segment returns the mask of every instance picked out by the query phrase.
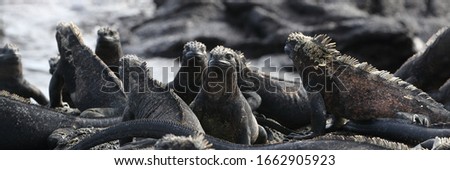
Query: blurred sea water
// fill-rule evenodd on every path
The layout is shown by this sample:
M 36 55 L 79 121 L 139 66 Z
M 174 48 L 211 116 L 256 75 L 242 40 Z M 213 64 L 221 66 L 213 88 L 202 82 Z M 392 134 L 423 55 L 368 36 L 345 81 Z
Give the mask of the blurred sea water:
M 75 1 L 71 0 L 0 0 L 0 20 L 3 24 L 5 37 L 0 40 L 1 47 L 6 43 L 15 43 L 19 48 L 22 56 L 22 60 L 24 71 L 24 77 L 31 83 L 37 86 L 48 96 L 48 86 L 50 79 L 48 59 L 57 55 L 57 45 L 55 39 L 55 28 L 58 22 L 73 22 L 81 28 L 86 44 L 93 49 L 95 48 L 96 38 L 96 32 L 99 27 L 107 25 L 113 26 L 118 17 L 130 16 L 140 13 L 146 13 L 151 16 L 154 11 L 155 7 L 152 1 L 144 0 L 79 0 Z

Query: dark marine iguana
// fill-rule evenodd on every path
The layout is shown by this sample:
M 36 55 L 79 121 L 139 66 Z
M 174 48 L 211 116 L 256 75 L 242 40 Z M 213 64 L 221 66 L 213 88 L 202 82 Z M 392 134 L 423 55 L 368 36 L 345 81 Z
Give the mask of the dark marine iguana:
M 4 48 L 0 48 L 0 90 L 4 90 L 16 94 L 25 98 L 32 98 L 41 105 L 48 105 L 48 100 L 42 92 L 35 86 L 31 84 L 26 80 L 24 79 L 21 59 L 21 55 L 18 48 L 12 44 L 5 44 Z
M 0 93 L 0 136 L 2 136 L 2 140 L 0 140 L 0 149 L 53 149 L 52 144 L 47 141 L 48 136 L 54 131 L 59 128 L 68 127 L 78 128 L 85 127 L 107 127 L 120 122 L 122 118 L 102 118 L 94 119 L 77 117 L 58 112 L 52 109 L 24 102 L 25 99 L 20 97 L 16 97 L 4 91 Z
M 123 117 L 123 121 L 128 121 L 136 119 L 150 119 L 165 120 L 178 123 L 203 133 L 203 129 L 199 121 L 187 104 L 170 89 L 158 81 L 150 77 L 150 72 L 146 65 L 147 63 L 142 61 L 137 56 L 128 55 L 121 58 L 121 64 L 119 68 L 121 76 L 124 80 L 125 86 L 130 86 L 130 91 L 128 94 L 128 100 Z M 121 144 L 131 141 L 131 139 L 127 139 L 125 140 L 121 140 Z
M 61 55 L 56 55 L 58 56 L 52 57 L 48 60 L 49 66 L 49 73 L 53 76 L 57 68 L 61 57 L 59 56 Z M 60 99 L 64 102 L 66 102 L 69 108 L 74 108 L 75 106 L 72 101 L 70 96 L 70 92 L 68 92 L 67 88 L 63 87 L 61 94 L 62 99 Z M 67 64 L 67 60 L 66 63 L 64 64 Z M 54 75 L 57 76 L 59 75 Z
M 192 102 L 198 93 L 201 87 L 201 83 L 202 73 L 205 68 L 207 68 L 207 56 L 206 47 L 203 43 L 195 41 L 190 41 L 185 44 L 184 47 L 181 59 L 181 66 L 173 81 L 168 84 L 168 87 L 174 90 L 175 93 L 188 104 Z
M 61 58 L 51 80 L 49 89 L 50 93 L 51 107 L 62 107 L 61 92 L 63 88 L 67 88 L 73 103 L 81 112 L 90 109 L 100 112 L 106 116 L 121 116 L 125 104 L 127 100 L 121 82 L 101 59 L 92 52 L 84 43 L 80 31 L 77 26 L 72 23 L 60 23 L 57 27 L 56 39 L 58 44 L 58 48 Z
M 411 57 L 396 71 L 394 75 L 424 91 L 428 92 L 432 90 L 436 90 L 450 78 L 450 67 L 448 67 L 450 64 L 450 51 L 448 47 L 450 46 L 450 29 L 447 27 L 441 29 L 427 41 L 427 48 L 423 51 L 419 52 Z
M 119 32 L 109 27 L 102 27 L 97 31 L 98 39 L 97 37 L 97 42 L 95 50 L 95 54 L 118 76 L 118 72 L 119 62 L 120 59 L 123 55 L 120 39 Z
M 184 47 L 181 59 L 181 67 L 175 77 L 173 81 L 168 84 L 169 88 L 174 89 L 174 92 L 184 100 L 188 105 L 192 102 L 198 93 L 201 87 L 202 72 L 207 68 L 208 53 L 207 55 L 206 47 L 203 43 L 196 41 L 190 41 L 185 44 Z M 256 110 L 261 104 L 261 100 L 259 95 L 253 92 L 243 91 L 242 93 L 247 100 L 253 110 Z
M 103 27 L 98 30 L 97 35 L 98 35 L 96 48 L 95 51 L 96 55 L 114 72 L 117 77 L 119 77 L 118 72 L 119 61 L 123 54 L 120 41 L 119 33 L 115 30 L 108 27 Z M 49 59 L 49 65 L 50 67 L 49 72 L 53 75 L 58 65 L 60 58 L 59 54 L 58 56 Z M 75 107 L 70 97 L 70 94 L 66 88 L 63 88 L 62 93 L 62 101 L 66 102 L 71 107 Z
M 386 71 L 380 71 L 369 64 L 365 63 L 360 63 L 355 59 L 346 55 L 342 55 L 335 48 L 335 43 L 331 43 L 331 39 L 324 35 L 320 35 L 313 37 L 306 36 L 299 32 L 290 34 L 286 42 L 285 49 L 286 53 L 293 61 L 298 70 L 300 70 L 304 85 L 307 90 L 321 94 L 324 98 L 326 110 L 336 117 L 335 127 L 338 127 L 344 123 L 343 118 L 359 121 L 371 120 L 375 118 L 397 118 L 406 114 L 400 112 L 411 113 L 404 117 L 413 119 L 425 124 L 428 122 L 432 124 L 442 122 L 446 122 L 450 121 L 450 112 L 442 107 L 443 105 L 435 101 L 426 93 L 412 85 L 394 76 Z M 313 132 L 302 136 L 309 137 L 321 134 L 319 134 Z M 313 126 L 312 129 L 324 129 L 324 126 Z
M 282 125 L 292 129 L 297 129 L 305 126 L 309 124 L 311 119 L 315 119 L 313 116 L 320 114 L 325 114 L 324 107 L 319 104 L 323 102 L 321 98 L 315 94 L 308 94 L 301 83 L 284 80 L 279 78 L 271 77 L 261 72 L 250 69 L 244 55 L 241 53 L 235 57 L 239 66 L 238 70 L 240 70 L 238 80 L 241 90 L 246 91 L 254 91 L 261 97 L 261 105 L 256 111 L 259 113 L 264 115 L 277 121 Z
M 260 126 L 258 124 L 247 101 L 242 94 L 237 83 L 237 64 L 233 57 L 238 54 L 236 52 L 228 48 L 222 46 L 218 46 L 211 50 L 208 63 L 208 67 L 203 74 L 202 87 L 199 93 L 191 104 L 190 106 L 199 119 L 202 126 L 207 134 L 233 142 L 242 144 L 265 143 L 266 141 L 266 131 Z
M 362 136 L 327 136 L 313 139 L 274 144 L 254 145 L 237 144 L 205 134 L 201 133 L 210 144 L 213 149 L 224 150 L 325 150 L 329 149 L 334 150 L 342 150 L 346 149 L 351 150 L 357 150 L 368 149 L 372 150 L 401 149 L 409 149 L 406 145 L 374 137 L 370 138 Z M 69 149 L 80 150 L 88 149 L 97 145 L 107 142 L 123 138 L 131 137 L 154 138 L 160 138 L 168 134 L 173 134 L 179 136 L 195 136 L 199 135 L 199 132 L 178 124 L 176 123 L 158 120 L 144 119 L 119 123 L 95 134 L 81 141 Z

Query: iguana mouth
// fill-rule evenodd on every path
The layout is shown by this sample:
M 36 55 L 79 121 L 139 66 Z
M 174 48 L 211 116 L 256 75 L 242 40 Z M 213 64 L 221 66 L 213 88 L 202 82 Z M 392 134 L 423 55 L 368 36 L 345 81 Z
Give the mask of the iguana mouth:
M 8 64 L 20 62 L 20 54 L 17 47 L 13 44 L 6 44 L 4 48 L 0 51 L 0 61 L 2 61 L 4 63 L 10 63 Z
M 116 38 L 112 36 L 99 36 L 98 39 L 98 41 L 110 43 L 110 42 L 114 42 L 111 44 L 115 44 L 115 43 L 120 41 Z
M 217 67 L 222 68 L 228 68 L 233 66 L 229 61 L 223 60 L 210 60 L 209 62 L 209 66 Z
M 205 54 L 200 52 L 198 52 L 190 51 L 185 54 L 185 59 L 193 59 L 191 58 L 199 59 L 203 59 Z

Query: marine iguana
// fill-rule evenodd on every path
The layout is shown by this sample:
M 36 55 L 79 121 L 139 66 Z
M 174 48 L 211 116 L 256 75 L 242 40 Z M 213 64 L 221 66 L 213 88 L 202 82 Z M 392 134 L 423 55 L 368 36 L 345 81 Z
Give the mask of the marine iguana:
M 238 144 L 230 142 L 205 134 L 200 133 L 211 144 L 213 149 L 224 150 L 324 150 L 328 149 L 335 150 L 342 150 L 346 149 L 350 150 L 373 149 L 379 150 L 380 149 L 408 149 L 408 146 L 400 143 L 392 142 L 376 137 L 352 136 L 354 137 L 338 136 L 326 136 L 321 138 L 275 144 L 253 145 Z M 160 138 L 168 134 L 173 134 L 179 136 L 197 136 L 199 132 L 173 122 L 147 119 L 142 119 L 119 123 L 93 135 L 82 141 L 69 149 L 80 150 L 88 149 L 97 145 L 122 138 L 132 137 L 155 138 Z
M 61 58 L 51 80 L 49 89 L 50 93 L 51 107 L 62 107 L 61 90 L 65 87 L 70 92 L 70 96 L 75 106 L 82 112 L 88 109 L 96 108 L 106 116 L 121 116 L 123 109 L 127 99 L 123 89 L 121 81 L 117 78 L 104 62 L 89 49 L 84 43 L 80 31 L 77 26 L 72 23 L 60 23 L 57 27 L 56 39 L 58 44 L 58 47 Z
M 450 68 L 448 67 L 450 64 L 450 51 L 448 48 L 450 45 L 450 30 L 447 26 L 441 29 L 427 41 L 427 48 L 423 51 L 417 53 L 411 57 L 396 71 L 394 75 L 412 84 L 418 88 L 424 91 L 436 90 L 450 78 Z
M 53 76 L 58 66 L 58 64 L 60 60 L 60 55 L 54 57 L 52 57 L 48 60 L 49 64 L 49 73 Z M 68 107 L 72 108 L 76 107 L 75 106 L 72 101 L 70 96 L 70 92 L 68 92 L 67 88 L 64 88 L 64 86 L 61 93 L 62 97 L 62 101 L 67 103 Z
M 95 50 L 95 54 L 118 76 L 118 72 L 119 62 L 120 59 L 123 55 L 120 39 L 119 32 L 109 27 L 102 27 L 97 31 L 98 39 L 97 37 L 97 42 Z
M 206 47 L 203 43 L 195 41 L 190 41 L 185 44 L 181 59 L 181 67 L 175 77 L 173 81 L 168 84 L 169 88 L 173 89 L 176 94 L 188 104 L 192 102 L 199 91 L 201 86 L 201 81 L 203 70 L 207 68 L 207 56 Z
M 188 105 L 192 102 L 198 93 L 200 89 L 201 85 L 202 73 L 207 67 L 207 62 L 208 58 L 207 54 L 206 47 L 203 43 L 196 41 L 189 41 L 184 46 L 183 55 L 181 59 L 181 67 L 173 81 L 168 84 L 169 88 L 174 89 L 174 92 L 184 100 Z M 256 110 L 261 104 L 261 100 L 259 95 L 253 92 L 247 91 L 242 92 L 253 110 Z
M 119 33 L 115 30 L 108 27 L 103 27 L 98 30 L 97 35 L 98 35 L 96 48 L 95 51 L 96 55 L 114 72 L 117 77 L 119 76 L 118 73 L 119 60 L 123 55 L 121 46 L 120 41 Z M 49 59 L 49 64 L 50 68 L 49 71 L 52 76 L 58 66 L 58 64 L 60 59 L 60 55 Z M 70 92 L 65 88 L 63 88 L 61 94 L 62 92 L 62 101 L 66 102 L 71 107 L 75 107 L 70 97 Z
M 237 83 L 237 64 L 233 57 L 238 53 L 228 48 L 222 46 L 218 46 L 211 50 L 208 63 L 208 67 L 203 74 L 202 87 L 199 93 L 191 104 L 190 106 L 199 119 L 202 126 L 207 134 L 233 142 L 244 144 L 252 144 L 256 142 L 265 143 L 266 139 L 265 138 L 266 133 L 264 129 L 258 125 L 250 107 L 240 90 Z
M 352 132 L 363 135 L 367 135 L 380 137 L 386 139 L 393 141 L 400 142 L 413 146 L 432 138 L 439 137 L 450 137 L 450 127 L 447 123 L 447 125 L 438 124 L 427 127 L 415 124 L 411 124 L 410 122 L 403 119 L 392 119 L 388 118 L 386 119 L 380 118 L 369 121 L 361 122 L 350 121 L 343 126 L 343 130 Z
M 2 140 L 0 140 L 0 149 L 52 149 L 47 140 L 48 136 L 56 129 L 64 127 L 73 127 L 77 128 L 86 127 L 106 127 L 120 122 L 122 118 L 113 118 L 91 119 L 72 116 L 55 111 L 55 110 L 33 104 L 24 103 L 25 98 L 15 97 L 11 97 L 11 94 L 5 94 L 3 91 L 0 96 L 0 130 L 0 136 L 2 136 Z
M 326 110 L 331 113 L 337 118 L 334 127 L 338 127 L 344 123 L 343 118 L 358 121 L 370 120 L 376 118 L 397 118 L 400 112 L 404 112 L 411 113 L 409 117 L 416 118 L 421 122 L 428 122 L 432 124 L 440 122 L 446 122 L 450 121 L 450 112 L 442 107 L 443 105 L 435 101 L 426 93 L 412 85 L 394 76 L 386 71 L 380 71 L 369 64 L 365 63 L 360 63 L 355 59 L 346 55 L 342 55 L 335 48 L 335 43 L 331 43 L 331 39 L 324 35 L 318 35 L 314 37 L 306 36 L 298 32 L 290 34 L 286 42 L 285 49 L 286 53 L 293 61 L 298 70 L 300 70 L 304 85 L 307 90 L 321 94 L 324 98 Z M 314 133 L 310 133 L 302 137 L 310 137 L 320 134 Z M 326 126 L 314 126 L 313 129 L 324 129 Z
M 35 86 L 31 84 L 26 80 L 24 79 L 21 59 L 21 55 L 18 48 L 13 44 L 5 44 L 4 48 L 0 48 L 0 90 L 5 90 L 23 97 L 26 98 L 32 98 L 41 105 L 48 105 L 49 101 L 41 91 Z
M 287 127 L 293 129 L 297 129 L 305 126 L 309 124 L 311 119 L 317 118 L 312 116 L 320 114 L 320 113 L 325 114 L 324 107 L 317 104 L 323 102 L 321 98 L 313 95 L 317 94 L 308 94 L 301 83 L 302 82 L 296 82 L 284 80 L 279 78 L 275 78 L 258 71 L 250 69 L 243 54 L 240 54 L 234 57 L 237 61 L 240 71 L 238 79 L 241 91 L 255 91 L 261 98 L 261 106 L 256 110 L 257 112 L 275 120 Z
M 119 68 L 121 74 L 125 81 L 124 82 L 132 89 L 128 94 L 128 100 L 123 117 L 123 121 L 127 121 L 137 119 L 150 119 L 165 120 L 173 122 L 186 126 L 202 133 L 203 129 L 199 121 L 187 104 L 170 89 L 158 81 L 150 77 L 150 72 L 146 65 L 148 64 L 137 57 L 128 54 L 121 59 L 121 64 Z M 123 144 L 132 140 L 133 139 L 124 139 L 119 143 Z

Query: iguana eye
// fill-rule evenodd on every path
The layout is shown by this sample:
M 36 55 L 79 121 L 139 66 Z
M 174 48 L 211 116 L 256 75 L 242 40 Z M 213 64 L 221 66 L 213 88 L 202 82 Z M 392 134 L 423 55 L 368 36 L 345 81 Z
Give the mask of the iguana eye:
M 227 60 L 231 60 L 233 56 L 231 55 L 233 54 L 226 54 L 226 58 Z

